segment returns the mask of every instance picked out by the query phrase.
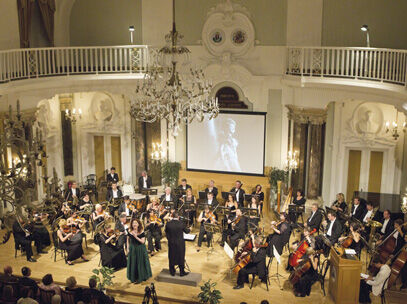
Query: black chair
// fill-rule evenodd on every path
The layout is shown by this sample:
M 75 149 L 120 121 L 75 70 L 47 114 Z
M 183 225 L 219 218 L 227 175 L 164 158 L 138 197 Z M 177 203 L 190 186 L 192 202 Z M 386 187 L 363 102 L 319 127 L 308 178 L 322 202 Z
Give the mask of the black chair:
M 18 250 L 22 251 L 21 252 L 21 255 L 23 255 L 24 249 L 23 251 L 23 246 L 15 240 L 15 258 L 17 258 Z
M 88 174 L 90 175 L 86 176 L 86 181 L 84 185 L 84 189 L 93 194 L 94 194 L 96 201 L 98 201 L 98 194 L 97 190 L 96 181 L 97 179 L 96 174 Z
M 323 291 L 324 296 L 326 296 L 325 287 L 325 278 L 328 270 L 330 266 L 330 261 L 327 259 L 323 261 L 323 263 L 319 266 L 318 273 L 318 281 L 320 282 L 322 291 Z
M 387 288 L 387 284 L 389 279 L 389 276 L 385 281 L 382 287 L 381 293 L 380 298 L 381 296 L 381 304 L 385 304 L 386 303 L 385 292 Z
M 265 282 L 267 291 L 269 291 L 269 289 L 268 287 L 270 283 L 269 273 L 269 269 L 273 258 L 271 258 L 273 257 L 269 258 L 269 262 L 267 264 L 266 269 L 266 273 L 265 273 L 266 275 L 265 280 L 266 278 Z M 252 276 L 251 286 L 250 284 L 250 289 L 252 289 L 256 275 L 254 273 Z
M 19 286 L 18 282 L 3 282 L 2 285 L 2 297 L 4 297 L 4 288 L 7 286 L 11 286 L 13 290 L 13 294 L 16 299 L 19 297 Z
M 51 304 L 52 298 L 54 296 L 55 292 L 54 290 L 45 290 L 41 288 L 39 288 L 40 293 L 39 294 L 39 302 L 42 304 Z
M 61 300 L 63 304 L 74 304 L 76 303 L 75 298 L 75 294 L 77 294 L 73 291 L 71 291 L 61 290 Z
M 62 258 L 64 258 L 65 259 L 67 255 L 66 250 L 61 248 L 59 240 L 57 233 L 57 231 L 52 231 L 51 236 L 52 234 L 52 239 L 54 247 L 54 252 L 53 254 L 54 258 L 54 262 L 56 262 L 56 258 L 58 253 L 60 253 Z M 52 259 L 52 256 L 51 257 Z

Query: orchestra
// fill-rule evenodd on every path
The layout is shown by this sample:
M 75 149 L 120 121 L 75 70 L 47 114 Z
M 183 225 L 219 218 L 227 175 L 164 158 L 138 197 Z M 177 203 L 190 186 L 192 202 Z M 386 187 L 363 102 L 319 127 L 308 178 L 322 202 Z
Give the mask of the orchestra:
M 51 244 L 46 221 L 55 231 L 60 247 L 68 253 L 65 259 L 66 265 L 73 265 L 78 258 L 87 261 L 82 244 L 85 234 L 93 231 L 95 244 L 99 246 L 101 265 L 117 270 L 127 267 L 127 277 L 131 282 L 140 283 L 152 276 L 150 260 L 163 249 L 168 251 L 170 274 L 174 276 L 178 265 L 181 277 L 189 274 L 186 268 L 184 234 L 193 233 L 197 236 L 196 251 L 201 251 L 202 243 L 206 242 L 208 247 L 217 246 L 214 236 L 220 231 L 218 243 L 221 247 L 227 244 L 234 254 L 234 265 L 230 270 L 238 276 L 234 289 L 241 289 L 248 280 L 249 274 L 257 275 L 262 282 L 267 283 L 266 257 L 280 261 L 287 243 L 290 248 L 286 270 L 290 272 L 289 281 L 296 297 L 310 296 L 312 286 L 318 279 L 318 268 L 323 259 L 329 258 L 330 248 L 354 250 L 356 258 L 360 260 L 364 248 L 371 259 L 369 265 L 370 278 L 361 280 L 360 299 L 368 300 L 370 292 L 377 294 L 377 286 L 385 276 L 390 276 L 392 284 L 401 279 L 401 290 L 407 287 L 407 263 L 406 226 L 402 219 L 393 219 L 390 210 L 381 211 L 371 202 L 354 196 L 352 205 L 349 209 L 342 193 L 337 194 L 337 200 L 329 207 L 323 208 L 316 202 L 311 203 L 308 217 L 303 220 L 290 211 L 291 206 L 298 206 L 305 209 L 306 197 L 300 189 L 292 198 L 292 188 L 288 193 L 282 212 L 278 213 L 278 221 L 268 221 L 268 216 L 263 215 L 264 193 L 261 185 L 256 185 L 246 196 L 241 181 L 236 181 L 230 192 L 222 192 L 222 196 L 217 200 L 218 190 L 213 180 L 201 191 L 205 196 L 196 197 L 186 179 L 173 191 L 171 187 L 165 187 L 162 193 L 146 199 L 131 195 L 124 195 L 117 182 L 117 174 L 113 167 L 107 177 L 110 182 L 105 202 L 92 202 L 87 191 L 82 192 L 75 181 L 71 182 L 61 205 L 49 214 L 34 210 L 27 210 L 29 217 L 26 221 L 20 217 L 14 222 L 13 231 L 16 242 L 24 249 L 28 262 L 35 262 L 32 243 L 37 247 L 37 254 L 46 253 L 44 249 Z M 139 189 L 148 189 L 152 187 L 150 176 L 144 171 L 138 181 Z M 289 242 L 294 233 L 298 238 L 293 244 Z M 168 242 L 168 248 L 161 243 L 165 237 Z

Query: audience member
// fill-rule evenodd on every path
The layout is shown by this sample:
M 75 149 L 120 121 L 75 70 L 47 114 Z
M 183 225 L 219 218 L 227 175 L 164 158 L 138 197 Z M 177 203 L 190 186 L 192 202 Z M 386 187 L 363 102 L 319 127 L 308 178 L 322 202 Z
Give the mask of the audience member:
M 42 282 L 39 284 L 39 288 L 43 289 L 44 290 L 54 290 L 56 295 L 61 295 L 61 287 L 56 284 L 53 282 L 53 278 L 51 274 L 47 274 L 42 278 Z
M 5 266 L 3 270 L 4 270 L 4 274 L 0 276 L 0 282 L 6 283 L 9 282 L 17 282 L 18 280 L 18 278 L 13 275 L 13 270 L 11 266 L 7 265 L 8 266 Z
M 38 286 L 35 280 L 31 279 L 30 277 L 31 273 L 31 269 L 27 267 L 22 267 L 21 272 L 23 276 L 23 277 L 18 280 L 20 286 L 22 286 L 31 287 L 33 291 L 33 295 L 35 295 L 37 294 Z
M 267 300 L 262 300 L 260 304 L 269 304 L 269 301 Z
M 17 304 L 38 304 L 38 302 L 32 298 L 30 298 L 35 296 L 35 294 L 29 295 L 30 289 L 20 289 L 20 298 L 17 302 Z
M 84 289 L 83 291 L 82 298 L 84 302 L 89 303 L 90 303 L 91 299 L 97 299 L 99 303 L 102 303 L 111 304 L 115 302 L 114 298 L 108 296 L 102 292 L 96 289 L 97 284 L 96 280 L 91 278 L 90 280 L 89 278 L 89 289 Z
M 77 284 L 75 277 L 71 276 L 66 279 L 66 286 L 65 290 L 67 291 L 74 292 L 75 294 L 75 302 L 82 300 L 82 288 L 78 287 Z

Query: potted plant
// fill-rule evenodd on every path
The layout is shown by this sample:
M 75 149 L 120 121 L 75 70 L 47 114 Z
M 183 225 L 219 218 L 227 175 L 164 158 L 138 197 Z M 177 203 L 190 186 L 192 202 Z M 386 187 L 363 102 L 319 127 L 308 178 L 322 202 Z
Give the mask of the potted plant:
M 173 188 L 176 187 L 178 181 L 179 175 L 179 171 L 181 167 L 181 164 L 177 162 L 171 162 L 167 160 L 163 162 L 161 166 L 161 170 L 163 181 L 164 184 L 169 186 Z
M 220 300 L 223 299 L 220 290 L 215 289 L 215 287 L 217 283 L 213 282 L 212 284 L 211 280 L 208 280 L 208 281 L 203 284 L 205 285 L 200 286 L 201 291 L 198 295 L 199 303 L 212 304 L 216 304 L 220 303 Z
M 93 276 L 92 274 L 91 278 L 96 280 L 97 284 L 97 288 L 101 291 L 105 291 L 106 290 L 106 286 L 110 286 L 113 285 L 112 279 L 116 276 L 112 275 L 114 274 L 114 269 L 109 267 L 103 266 L 98 269 L 96 268 L 92 270 Z

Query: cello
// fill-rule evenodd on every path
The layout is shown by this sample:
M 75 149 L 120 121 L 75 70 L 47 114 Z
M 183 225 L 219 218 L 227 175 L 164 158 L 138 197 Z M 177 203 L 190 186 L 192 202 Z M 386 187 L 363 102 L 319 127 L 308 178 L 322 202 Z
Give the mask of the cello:
M 298 260 L 302 258 L 305 254 L 307 249 L 310 245 L 307 239 L 305 237 L 298 245 L 294 252 L 290 255 L 289 260 L 289 265 L 292 267 L 297 267 L 299 263 L 298 264 Z M 316 232 L 316 229 L 313 229 L 310 233 L 309 235 L 311 236 L 312 234 Z
M 405 244 L 399 251 L 396 255 L 395 254 L 396 258 L 394 261 L 391 266 L 391 272 L 390 276 L 388 280 L 388 288 L 390 288 L 396 281 L 399 275 L 401 270 L 404 266 L 407 260 L 407 244 Z
M 243 268 L 251 262 L 251 256 L 253 248 L 244 256 L 241 256 L 232 269 L 235 274 L 236 274 Z M 259 249 L 268 247 L 268 243 L 267 242 L 264 244 L 259 246 Z
M 311 260 L 310 259 L 306 259 L 306 260 L 299 263 L 295 270 L 290 274 L 289 279 L 290 283 L 293 285 L 297 284 L 301 278 L 303 274 L 305 274 L 312 266 Z M 317 251 L 315 251 L 314 255 L 318 255 L 323 252 L 323 249 Z

